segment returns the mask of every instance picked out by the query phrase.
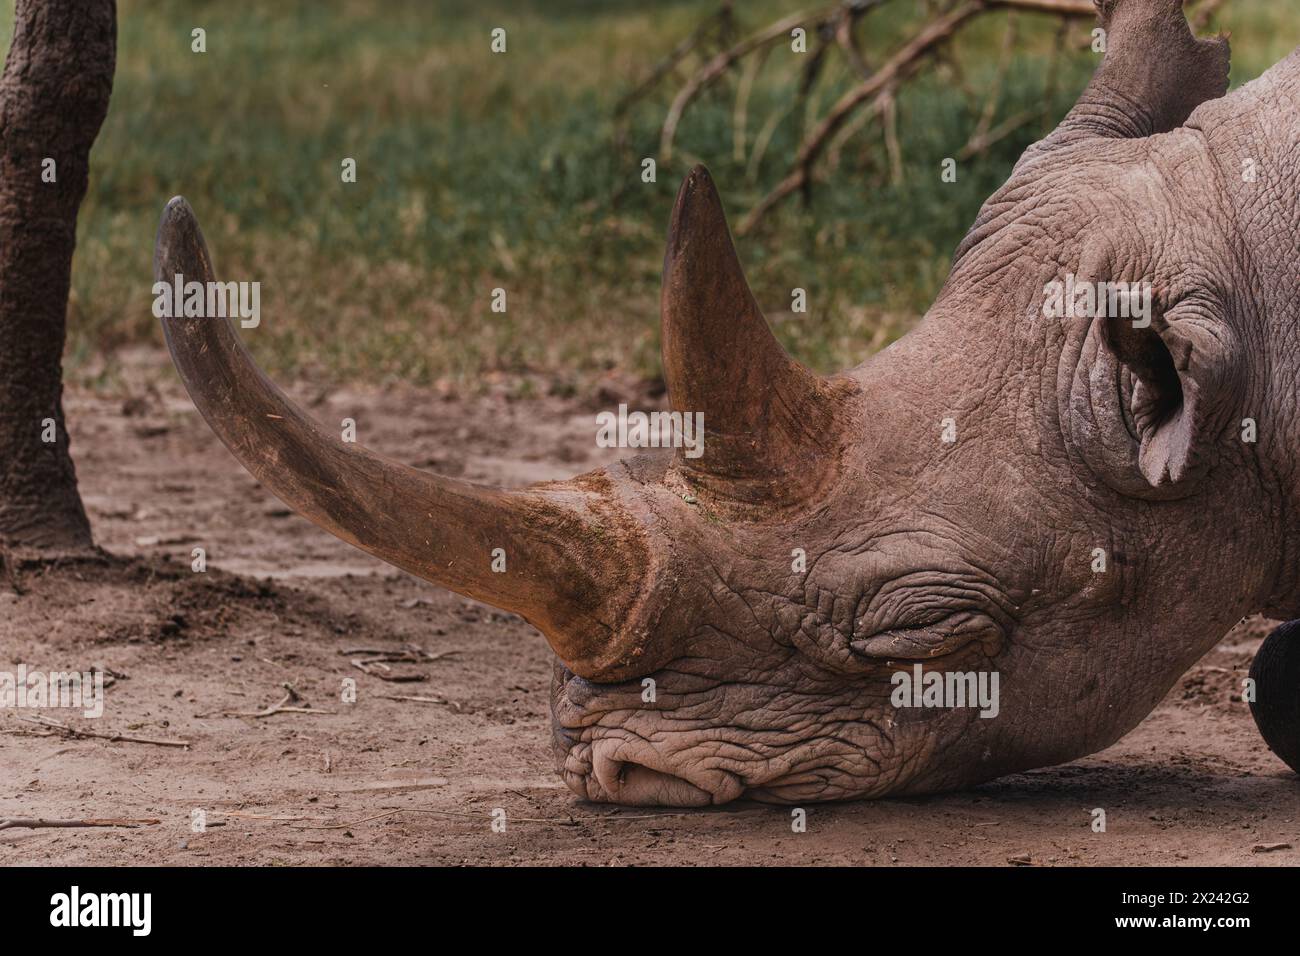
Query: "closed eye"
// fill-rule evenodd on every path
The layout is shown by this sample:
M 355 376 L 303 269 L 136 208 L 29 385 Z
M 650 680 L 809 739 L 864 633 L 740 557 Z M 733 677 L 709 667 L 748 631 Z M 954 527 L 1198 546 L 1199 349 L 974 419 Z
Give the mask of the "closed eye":
M 940 615 L 938 619 L 904 624 L 875 632 L 850 642 L 851 649 L 859 655 L 877 659 L 896 660 L 926 660 L 950 654 L 978 639 L 998 635 L 996 623 L 984 615 L 973 612 L 960 612 L 956 614 Z

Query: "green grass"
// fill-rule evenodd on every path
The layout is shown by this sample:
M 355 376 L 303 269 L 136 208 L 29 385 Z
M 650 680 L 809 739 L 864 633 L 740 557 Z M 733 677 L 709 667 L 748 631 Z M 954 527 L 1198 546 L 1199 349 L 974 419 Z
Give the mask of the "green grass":
M 262 326 L 243 334 L 264 366 L 339 380 L 449 382 L 471 388 L 502 375 L 522 389 L 575 387 L 610 367 L 652 376 L 658 372 L 658 286 L 665 230 L 679 178 L 696 158 L 709 163 L 735 221 L 782 177 L 808 118 L 787 108 L 801 58 L 778 46 L 759 76 L 749 109 L 748 141 L 771 115 L 786 111 L 753 175 L 733 153 L 734 76 L 701 98 L 685 115 L 672 163 L 660 165 L 656 184 L 640 183 L 640 159 L 655 154 L 659 124 L 680 76 L 631 111 L 624 149 L 615 146 L 614 105 L 639 77 L 716 5 L 710 0 L 687 2 L 277 0 L 273 3 L 120 0 L 118 68 L 111 109 L 93 155 L 90 191 L 81 213 L 69 324 L 69 374 L 83 380 L 112 377 L 118 348 L 162 339 L 150 312 L 152 242 L 158 214 L 170 195 L 184 193 L 200 217 L 222 277 L 262 282 Z M 899 98 L 902 180 L 892 184 L 877 124 L 858 132 L 807 208 L 790 201 L 740 246 L 752 283 L 789 349 L 821 371 L 853 364 L 900 333 L 926 308 L 946 273 L 949 257 L 984 199 L 1045 125 L 1028 125 L 961 169 L 957 183 L 941 184 L 938 164 L 962 146 L 977 118 L 995 67 L 1005 16 L 996 12 L 968 27 L 956 44 L 968 93 L 950 70 L 929 70 Z M 1297 41 L 1297 17 L 1267 0 L 1231 0 L 1218 20 L 1236 35 L 1235 81 L 1257 74 Z M 1042 106 L 1053 20 L 1021 14 L 1022 48 L 1008 80 L 997 118 Z M 917 23 L 919 4 L 893 0 L 866 20 L 866 47 L 877 60 Z M 1062 59 L 1056 95 L 1045 105 L 1052 119 L 1065 112 L 1087 79 L 1095 57 L 1077 51 Z M 756 0 L 736 6 L 744 33 L 806 4 Z M 818 86 L 811 115 L 820 114 L 853 79 L 837 64 Z M 509 30 L 506 55 L 489 53 L 489 31 L 497 25 Z M 810 312 L 788 315 L 792 287 L 808 290 Z M 490 312 L 491 289 L 507 288 L 509 312 Z M 190 30 L 206 28 L 208 53 L 191 53 Z M 340 182 L 342 158 L 357 159 L 358 183 Z M 0 40 L 7 48 L 12 13 L 0 25 Z

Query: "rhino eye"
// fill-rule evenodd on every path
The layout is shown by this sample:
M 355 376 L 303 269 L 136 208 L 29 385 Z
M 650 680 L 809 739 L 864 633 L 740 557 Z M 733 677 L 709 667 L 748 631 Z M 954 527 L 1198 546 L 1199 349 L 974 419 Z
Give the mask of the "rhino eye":
M 981 638 L 996 637 L 1000 632 L 993 620 L 978 612 L 965 611 L 954 614 L 939 614 L 909 622 L 900 622 L 885 629 L 866 634 L 851 641 L 850 646 L 857 655 L 884 660 L 927 660 L 950 654 Z

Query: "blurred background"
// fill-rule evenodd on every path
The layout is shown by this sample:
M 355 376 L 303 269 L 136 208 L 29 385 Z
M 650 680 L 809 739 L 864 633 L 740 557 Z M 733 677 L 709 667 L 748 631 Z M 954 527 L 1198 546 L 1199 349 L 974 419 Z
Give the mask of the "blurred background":
M 578 393 L 613 372 L 652 379 L 658 374 L 658 286 L 667 224 L 677 185 L 694 161 L 710 165 L 735 227 L 792 169 L 801 143 L 836 103 L 925 25 L 957 5 L 946 0 L 875 0 L 850 19 L 848 44 L 815 27 L 833 18 L 808 21 L 807 53 L 793 53 L 789 33 L 739 58 L 683 109 L 668 158 L 660 155 L 664 122 L 674 99 L 713 57 L 799 11 L 834 12 L 836 4 L 797 0 L 647 2 L 643 0 L 275 0 L 119 0 L 118 64 L 110 111 L 93 153 L 90 190 L 81 212 L 69 316 L 67 376 L 74 383 L 111 386 L 132 348 L 163 344 L 151 307 L 153 233 L 164 201 L 177 192 L 189 198 L 206 232 L 221 278 L 262 282 L 262 325 L 242 335 L 266 369 L 328 382 L 413 383 L 466 393 L 489 387 L 516 395 Z M 956 243 L 1025 147 L 1053 126 L 1083 88 L 1099 56 L 1089 48 L 1093 20 L 997 9 L 973 17 L 920 61 L 887 101 L 858 109 L 819 154 L 813 186 L 776 204 L 738 242 L 752 285 L 788 349 L 820 371 L 853 365 L 909 328 L 938 291 Z M 1233 86 L 1253 78 L 1300 43 L 1300 9 L 1276 0 L 1222 0 L 1204 14 L 1206 25 L 1233 33 Z M 0 1 L 0 41 L 8 48 L 13 0 Z M 508 290 L 508 313 L 490 312 L 492 288 Z M 808 312 L 789 313 L 794 287 L 807 289 Z M 357 160 L 357 183 L 339 181 L 344 157 Z M 941 182 L 941 162 L 958 157 L 956 183 Z M 494 56 L 490 33 L 505 28 L 508 52 Z M 645 157 L 658 158 L 657 182 L 641 182 Z M 191 30 L 205 29 L 207 53 L 191 53 Z

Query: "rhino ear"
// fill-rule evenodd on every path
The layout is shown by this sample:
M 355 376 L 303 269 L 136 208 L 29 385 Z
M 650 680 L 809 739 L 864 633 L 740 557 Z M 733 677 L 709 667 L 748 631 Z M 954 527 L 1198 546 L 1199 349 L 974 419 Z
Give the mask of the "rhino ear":
M 1168 131 L 1182 125 L 1193 110 L 1202 103 L 1226 94 L 1231 61 L 1227 37 L 1196 38 L 1183 14 L 1183 0 L 1095 0 L 1106 44 L 1104 59 L 1080 99 L 1053 134 L 1040 145 L 1039 149 L 1084 136 L 1111 138 L 1137 138 Z
M 1071 396 L 1071 431 L 1090 466 L 1119 491 L 1143 498 L 1170 498 L 1188 495 L 1222 449 L 1222 443 L 1243 411 L 1239 406 L 1242 370 L 1237 339 L 1211 302 L 1189 298 L 1166 310 L 1155 300 L 1144 317 L 1113 316 L 1094 319 L 1079 367 L 1087 374 L 1076 376 Z

